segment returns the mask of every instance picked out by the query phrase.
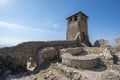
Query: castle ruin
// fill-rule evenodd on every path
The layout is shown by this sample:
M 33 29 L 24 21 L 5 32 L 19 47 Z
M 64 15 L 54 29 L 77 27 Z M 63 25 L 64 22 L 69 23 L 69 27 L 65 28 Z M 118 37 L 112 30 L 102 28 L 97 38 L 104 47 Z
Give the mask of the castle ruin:
M 88 16 L 86 15 L 82 12 L 79 12 L 75 14 L 65 19 L 67 19 L 67 27 L 66 40 L 69 41 L 73 40 L 77 40 L 81 42 L 85 42 L 83 43 L 90 45 L 88 33 Z
M 24 42 L 15 46 L 11 47 L 8 47 L 0 48 L 0 80 L 2 76 L 6 76 L 8 72 L 14 76 L 17 74 L 21 73 L 21 75 L 19 75 L 19 78 L 25 75 L 24 74 L 28 75 L 29 74 L 30 75 L 34 73 L 40 73 L 31 78 L 27 78 L 27 80 L 120 80 L 120 45 L 120 38 L 116 39 L 116 47 L 112 47 L 108 46 L 108 41 L 101 40 L 99 40 L 94 44 L 96 45 L 91 47 L 91 43 L 89 42 L 88 29 L 88 16 L 86 15 L 82 12 L 79 12 L 67 18 L 67 31 L 66 40 L 62 41 L 38 41 Z M 12 77 L 8 76 L 8 78 L 2 80 L 5 80 L 17 80 Z M 58 74 L 61 70 L 59 77 L 56 75 L 56 71 Z M 19 80 L 26 80 L 25 77 L 21 79 Z M 44 71 L 40 71 L 44 69 L 43 68 L 48 70 Z M 43 74 L 39 77 L 37 77 L 41 74 Z M 50 65 L 50 64 L 54 64 L 55 65 Z M 48 69 L 52 67 L 52 69 Z M 62 77 L 60 77 L 61 74 Z M 49 68 L 47 67 L 50 66 Z M 28 71 L 31 70 L 30 72 Z M 111 75 L 113 76 L 108 76 Z M 62 78 L 65 77 L 64 79 Z

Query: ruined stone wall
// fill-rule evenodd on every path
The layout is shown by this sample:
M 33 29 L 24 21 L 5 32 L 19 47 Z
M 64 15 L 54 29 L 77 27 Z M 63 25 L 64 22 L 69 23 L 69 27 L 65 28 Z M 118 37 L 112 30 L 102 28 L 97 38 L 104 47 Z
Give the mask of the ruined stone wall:
M 80 53 L 82 51 L 87 52 L 89 54 L 98 54 L 103 53 L 106 48 L 93 47 L 78 47 L 74 48 L 70 48 L 60 50 L 62 51 L 73 54 Z
M 115 41 L 115 46 L 120 46 L 120 38 L 116 38 Z
M 115 40 L 115 44 L 114 48 L 117 53 L 120 53 L 120 38 L 116 38 Z
M 77 34 L 78 32 L 79 34 L 78 21 L 74 21 L 76 22 L 71 22 L 68 24 L 67 25 L 67 31 L 66 35 L 67 33 L 66 40 L 70 40 L 68 41 L 73 40 L 74 40 L 74 39 Z
M 67 30 L 66 35 L 67 33 L 66 37 L 66 40 L 70 41 L 75 40 L 79 40 L 79 42 L 85 43 L 87 45 L 92 46 L 92 45 L 89 40 L 88 29 L 88 25 L 87 21 L 88 17 L 83 13 L 81 12 L 79 12 L 67 18 Z
M 114 49 L 116 53 L 120 53 L 120 46 L 115 46 Z
M 99 63 L 98 59 L 98 55 L 95 54 L 99 54 L 103 52 L 105 50 L 102 48 L 88 47 L 75 47 L 77 48 L 72 48 L 62 49 L 60 50 L 61 52 L 62 63 L 67 65 L 70 66 L 78 68 L 82 68 L 87 69 L 92 68 L 98 65 Z
M 99 64 L 98 58 L 95 56 L 90 55 L 84 56 L 73 56 L 70 54 L 63 54 L 62 57 L 62 63 L 72 67 L 78 68 L 87 69 L 95 67 Z
M 84 50 L 91 54 L 98 54 L 103 53 L 106 48 L 93 47 L 85 47 Z
M 109 44 L 109 40 L 101 39 L 100 40 L 96 40 L 94 44 L 94 47 L 109 47 L 110 45 Z
M 89 68 L 94 67 L 98 65 L 103 65 L 101 66 L 105 65 L 109 66 L 115 64 L 113 63 L 118 63 L 119 61 L 119 54 L 114 54 L 113 51 L 114 53 L 114 48 L 110 47 L 111 48 L 105 47 L 107 48 L 92 47 L 75 47 L 77 48 L 72 48 L 62 49 L 60 50 L 61 52 L 62 63 L 63 63 L 69 66 L 76 67 L 85 68 Z
M 61 48 L 74 47 L 78 46 L 78 42 L 76 41 L 48 41 L 44 42 L 38 41 L 34 41 L 32 42 L 25 42 L 20 44 L 16 46 L 3 48 L 0 49 L 0 65 L 6 64 L 5 65 L 5 67 L 7 67 L 6 65 L 10 66 L 10 68 L 18 69 L 17 68 L 18 66 L 27 67 L 27 61 L 30 61 L 31 62 L 31 66 L 35 66 L 36 64 L 36 55 L 37 55 L 39 50 L 46 47 L 54 47 L 58 49 L 59 51 L 59 47 L 61 50 Z
M 82 34 L 83 31 L 86 37 L 87 35 L 88 37 L 88 31 L 87 27 L 88 29 L 87 25 L 88 26 L 86 22 L 82 21 L 80 21 L 79 24 L 79 29 L 81 33 L 81 37 L 83 37 L 84 40 L 84 38 Z

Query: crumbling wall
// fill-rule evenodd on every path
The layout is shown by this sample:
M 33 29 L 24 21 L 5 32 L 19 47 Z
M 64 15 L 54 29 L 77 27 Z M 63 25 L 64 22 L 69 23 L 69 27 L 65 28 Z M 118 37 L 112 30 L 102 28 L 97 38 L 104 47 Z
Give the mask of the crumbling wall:
M 98 57 L 94 55 L 90 55 L 80 56 L 74 56 L 70 54 L 64 54 L 60 57 L 62 57 L 62 63 L 72 67 L 86 69 L 93 68 L 97 66 L 99 64 Z
M 89 54 L 98 54 L 103 53 L 106 48 L 93 47 L 78 47 L 74 48 L 70 48 L 60 50 L 62 51 L 73 54 L 80 53 L 82 51 L 87 52 Z
M 76 48 L 71 48 L 61 49 L 60 51 L 61 53 L 62 63 L 67 65 L 70 66 L 74 67 L 87 69 L 92 68 L 99 65 L 99 58 L 101 53 L 105 53 L 104 52 L 106 48 L 91 47 L 74 47 Z
M 106 48 L 93 47 L 85 47 L 84 50 L 88 52 L 90 54 L 98 54 L 103 53 Z
M 120 38 L 116 38 L 115 41 L 115 46 L 120 46 Z
M 94 44 L 94 47 L 109 47 L 109 40 L 101 39 L 100 40 L 96 40 Z
M 120 53 L 120 38 L 117 38 L 113 41 L 115 41 L 115 45 L 114 48 L 117 53 Z
M 53 47 L 57 48 L 57 50 L 61 49 L 62 48 L 69 47 L 73 47 L 80 46 L 78 42 L 76 41 L 45 41 L 47 42 L 43 41 L 45 42 L 38 41 L 34 41 L 32 42 L 25 42 L 20 44 L 16 46 L 10 47 L 1 48 L 0 51 L 0 56 L 1 60 L 0 61 L 0 65 L 3 65 L 5 62 L 5 66 L 4 66 L 0 69 L 6 68 L 6 70 L 9 69 L 7 70 L 12 69 L 14 73 L 16 69 L 17 71 L 18 69 L 19 68 L 27 68 L 27 61 L 31 62 L 31 65 L 29 66 L 36 66 L 36 57 L 38 53 L 39 50 L 44 48 L 47 47 Z M 2 62 L 5 61 L 4 63 Z

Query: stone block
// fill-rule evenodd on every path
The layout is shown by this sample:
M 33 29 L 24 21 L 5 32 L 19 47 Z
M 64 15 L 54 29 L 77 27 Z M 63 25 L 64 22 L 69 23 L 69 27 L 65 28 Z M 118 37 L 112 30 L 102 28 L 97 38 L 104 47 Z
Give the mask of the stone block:
M 115 41 L 115 46 L 119 46 L 120 48 L 120 38 L 116 38 Z
M 99 39 L 101 40 L 96 40 L 94 44 L 94 47 L 109 47 L 109 41 L 104 39 Z

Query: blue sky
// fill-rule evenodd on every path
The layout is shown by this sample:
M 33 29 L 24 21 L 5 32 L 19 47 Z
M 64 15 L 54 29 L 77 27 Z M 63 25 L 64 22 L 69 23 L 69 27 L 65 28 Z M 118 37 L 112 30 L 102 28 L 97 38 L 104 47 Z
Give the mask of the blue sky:
M 102 39 L 102 38 L 111 40 L 110 41 L 110 44 L 113 44 L 114 40 L 114 38 L 120 37 L 120 0 L 0 0 L 0 45 L 15 45 L 22 42 L 27 41 L 56 40 L 65 40 L 66 38 L 66 20 L 65 18 L 77 12 L 81 11 L 85 13 L 85 14 L 89 16 L 88 24 L 89 30 L 89 36 L 90 40 L 92 43 L 97 39 Z

